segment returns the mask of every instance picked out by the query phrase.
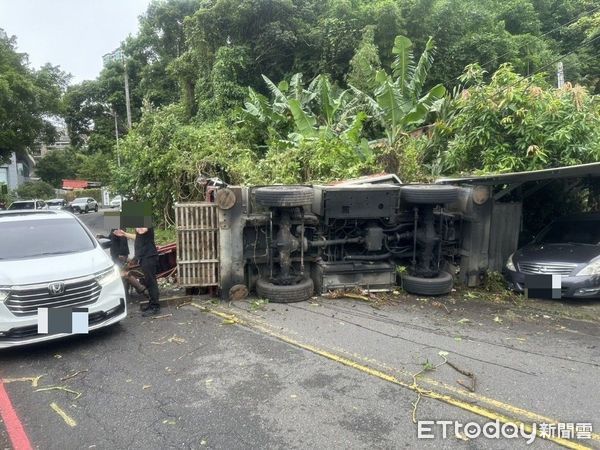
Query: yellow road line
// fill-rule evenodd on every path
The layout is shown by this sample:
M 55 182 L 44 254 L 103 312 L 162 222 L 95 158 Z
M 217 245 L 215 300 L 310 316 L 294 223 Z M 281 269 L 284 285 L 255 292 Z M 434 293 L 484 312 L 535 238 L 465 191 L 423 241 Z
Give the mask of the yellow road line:
M 56 403 L 52 402 L 50 406 L 65 422 L 65 423 L 71 427 L 75 427 L 77 424 L 77 422 L 67 414 L 64 410 L 59 407 Z
M 462 400 L 453 396 L 430 390 L 425 391 L 417 385 L 407 383 L 388 373 L 369 367 L 350 359 L 319 348 L 312 345 L 303 343 L 268 328 L 261 324 L 243 320 L 236 316 L 202 306 L 192 302 L 192 306 L 222 318 L 250 328 L 255 329 L 289 344 L 370 375 L 422 394 L 427 397 L 435 399 L 492 420 L 497 420 L 502 423 L 511 423 L 524 428 L 528 432 L 532 432 L 532 426 L 520 420 L 514 419 L 494 411 Z M 548 437 L 536 429 L 537 436 L 570 449 L 582 450 L 591 448 L 573 441 L 558 437 Z M 529 413 L 533 417 L 543 417 L 513 406 L 511 412 L 521 411 Z M 496 402 L 497 405 L 512 406 L 501 402 Z

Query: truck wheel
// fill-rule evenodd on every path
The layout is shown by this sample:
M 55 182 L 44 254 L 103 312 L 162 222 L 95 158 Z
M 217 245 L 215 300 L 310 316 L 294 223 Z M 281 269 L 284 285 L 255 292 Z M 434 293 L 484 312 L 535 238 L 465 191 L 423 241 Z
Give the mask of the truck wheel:
M 308 277 L 305 277 L 298 283 L 294 285 L 276 285 L 264 279 L 259 279 L 256 284 L 256 290 L 259 297 L 266 298 L 272 302 L 277 303 L 288 303 L 304 301 L 310 298 L 313 294 L 314 287 L 312 279 Z
M 270 207 L 296 207 L 306 205 L 311 203 L 313 199 L 313 192 L 312 188 L 305 186 L 268 186 L 255 189 L 255 195 L 257 203 L 263 206 Z
M 442 295 L 450 293 L 453 286 L 453 280 L 451 274 L 442 271 L 437 277 L 431 278 L 427 278 L 417 277 L 406 274 L 402 274 L 402 288 L 407 292 L 418 295 L 428 295 L 426 296 Z
M 401 187 L 401 197 L 407 202 L 415 204 L 445 204 L 455 202 L 458 198 L 458 190 L 455 186 L 439 185 L 407 185 Z

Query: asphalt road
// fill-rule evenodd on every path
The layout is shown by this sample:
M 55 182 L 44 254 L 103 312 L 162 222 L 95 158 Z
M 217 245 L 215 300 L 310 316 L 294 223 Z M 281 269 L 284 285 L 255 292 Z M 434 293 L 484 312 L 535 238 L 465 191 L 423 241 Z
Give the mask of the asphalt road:
M 413 418 L 483 423 L 504 416 L 532 423 L 548 420 L 592 423 L 596 434 L 600 431 L 600 354 L 598 321 L 569 318 L 558 312 L 544 313 L 543 304 L 515 308 L 472 301 L 458 302 L 448 299 L 408 299 L 392 296 L 384 303 L 322 299 L 287 305 L 265 304 L 252 299 L 225 305 L 194 299 L 195 305 L 164 308 L 165 317 L 153 320 L 143 319 L 133 307 L 123 323 L 91 335 L 0 353 L 0 376 L 33 446 L 40 449 L 133 448 L 147 449 L 256 448 L 554 448 L 557 444 L 539 438 L 529 447 L 523 439 L 469 439 L 463 434 L 442 439 L 419 440 Z M 100 213 L 81 217 L 95 233 L 103 226 Z M 473 393 L 466 389 L 471 379 L 444 363 L 446 359 L 458 369 L 475 374 L 477 384 Z M 0 449 L 10 448 L 6 430 L 0 423 Z M 417 379 L 423 393 L 418 403 L 412 375 L 426 369 Z M 41 376 L 37 388 L 25 379 Z M 63 417 L 50 407 L 52 402 L 67 415 Z M 59 386 L 73 391 L 36 389 Z M 598 440 L 579 443 L 598 448 Z

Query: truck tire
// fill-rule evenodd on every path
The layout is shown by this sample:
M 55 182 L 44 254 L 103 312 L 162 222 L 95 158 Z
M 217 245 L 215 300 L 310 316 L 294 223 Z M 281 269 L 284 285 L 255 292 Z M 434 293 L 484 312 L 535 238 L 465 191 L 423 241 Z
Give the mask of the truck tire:
M 263 206 L 270 207 L 296 207 L 311 204 L 314 196 L 312 188 L 305 186 L 269 186 L 267 187 L 256 188 L 255 195 L 257 203 Z
M 402 288 L 407 292 L 412 294 L 429 296 L 442 295 L 450 293 L 453 286 L 453 282 L 452 275 L 447 272 L 441 271 L 437 277 L 431 278 L 425 278 L 412 276 L 404 273 L 401 278 L 402 280 Z
M 312 297 L 314 288 L 313 282 L 310 277 L 304 277 L 298 284 L 292 285 L 276 285 L 264 279 L 258 279 L 256 286 L 256 290 L 259 297 L 266 298 L 270 301 L 276 303 L 288 303 L 304 301 Z
M 446 204 L 454 202 L 458 199 L 458 190 L 455 186 L 439 185 L 407 185 L 401 187 L 401 198 L 410 203 L 417 204 L 426 204 L 430 205 L 441 204 Z

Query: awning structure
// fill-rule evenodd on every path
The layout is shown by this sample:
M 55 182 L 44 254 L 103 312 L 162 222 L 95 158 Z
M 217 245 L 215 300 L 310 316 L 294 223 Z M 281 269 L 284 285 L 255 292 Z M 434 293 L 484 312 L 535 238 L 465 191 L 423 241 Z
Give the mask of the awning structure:
M 441 178 L 436 180 L 436 184 L 464 184 L 493 185 L 522 183 L 532 181 L 586 177 L 595 177 L 600 176 L 600 162 L 569 166 L 532 171 L 478 176 L 451 178 Z

